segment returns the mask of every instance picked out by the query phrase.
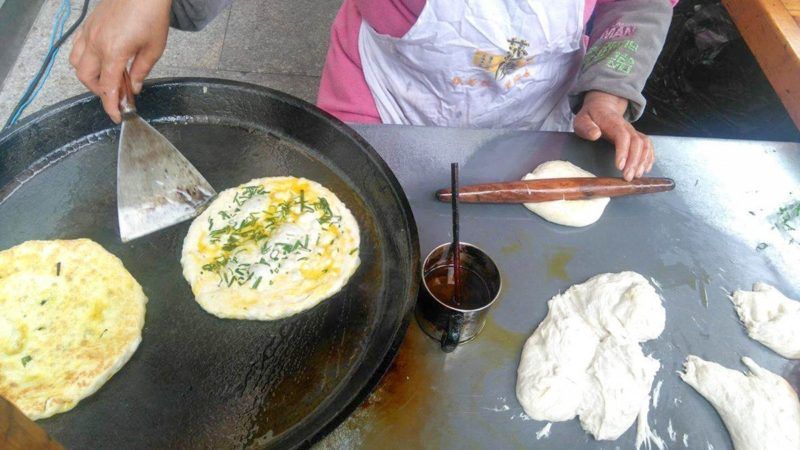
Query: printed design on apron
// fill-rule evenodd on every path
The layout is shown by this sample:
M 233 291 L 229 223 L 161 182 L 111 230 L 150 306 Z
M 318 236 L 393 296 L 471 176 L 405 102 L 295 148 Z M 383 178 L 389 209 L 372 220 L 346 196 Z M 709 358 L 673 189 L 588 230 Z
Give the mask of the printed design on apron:
M 500 79 L 518 69 L 526 66 L 533 61 L 534 57 L 528 55 L 527 49 L 530 45 L 527 40 L 516 37 L 508 38 L 509 48 L 505 55 L 499 55 L 484 51 L 477 50 L 473 57 L 473 64 L 495 74 L 495 79 Z
M 383 123 L 466 127 L 499 127 L 567 131 L 571 130 L 572 116 L 566 97 L 580 68 L 583 55 L 583 8 L 586 0 L 428 0 L 416 22 L 404 36 L 397 38 L 377 33 L 366 21 L 362 22 L 359 38 L 359 49 L 364 75 Z
M 638 49 L 638 44 L 634 38 L 636 31 L 636 26 L 617 22 L 604 30 L 597 42 L 587 51 L 581 68 L 581 72 L 585 71 L 590 67 L 600 62 L 605 60 L 607 67 L 624 74 L 630 74 L 635 66 L 635 55 Z
M 495 81 L 503 79 L 507 75 L 511 74 L 518 69 L 525 67 L 533 61 L 534 57 L 528 55 L 529 42 L 521 38 L 513 37 L 506 40 L 509 44 L 508 50 L 504 55 L 500 55 L 486 51 L 476 50 L 472 59 L 472 64 L 492 74 Z M 452 86 L 465 86 L 487 88 L 493 84 L 491 79 L 487 77 L 480 79 L 476 77 L 466 78 L 456 75 L 451 80 Z M 503 85 L 507 91 L 511 89 L 520 79 L 530 77 L 530 72 L 526 70 L 522 73 L 518 74 L 511 80 L 507 80 Z

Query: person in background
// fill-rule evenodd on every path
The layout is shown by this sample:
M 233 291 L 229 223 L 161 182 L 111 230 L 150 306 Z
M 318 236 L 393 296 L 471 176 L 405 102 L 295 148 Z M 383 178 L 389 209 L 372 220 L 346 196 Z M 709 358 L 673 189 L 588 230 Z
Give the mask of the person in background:
M 435 126 L 513 128 L 552 131 L 571 131 L 588 140 L 606 139 L 615 145 L 617 166 L 627 181 L 651 171 L 655 157 L 651 140 L 631 125 L 642 113 L 646 102 L 641 93 L 665 40 L 675 0 L 344 0 L 332 26 L 330 45 L 321 79 L 317 106 L 344 121 Z M 164 50 L 170 25 L 183 30 L 200 30 L 233 0 L 101 0 L 76 36 L 70 58 L 79 80 L 102 99 L 105 110 L 116 123 L 120 121 L 118 93 L 123 71 L 129 67 L 135 93 Z

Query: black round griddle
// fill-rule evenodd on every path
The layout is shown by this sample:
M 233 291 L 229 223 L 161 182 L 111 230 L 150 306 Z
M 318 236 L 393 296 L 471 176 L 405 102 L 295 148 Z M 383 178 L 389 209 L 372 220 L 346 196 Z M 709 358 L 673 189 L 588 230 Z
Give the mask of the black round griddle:
M 33 239 L 91 238 L 119 257 L 142 286 L 149 299 L 142 342 L 131 360 L 96 393 L 78 404 L 74 410 L 37 422 L 67 448 L 281 448 L 308 445 L 341 422 L 372 389 L 392 359 L 405 330 L 418 288 L 419 256 L 417 232 L 409 205 L 397 180 L 375 151 L 350 128 L 309 104 L 288 95 L 252 85 L 211 79 L 172 79 L 149 84 L 138 99 L 139 113 L 174 143 L 219 192 L 257 177 L 288 175 L 307 177 L 330 188 L 351 209 L 361 228 L 360 268 L 341 292 L 312 309 L 284 320 L 268 322 L 217 319 L 200 309 L 181 273 L 180 253 L 188 222 L 123 245 L 118 238 L 115 186 L 118 128 L 106 117 L 97 98 L 87 95 L 73 98 L 41 112 L 0 135 L 0 250 Z

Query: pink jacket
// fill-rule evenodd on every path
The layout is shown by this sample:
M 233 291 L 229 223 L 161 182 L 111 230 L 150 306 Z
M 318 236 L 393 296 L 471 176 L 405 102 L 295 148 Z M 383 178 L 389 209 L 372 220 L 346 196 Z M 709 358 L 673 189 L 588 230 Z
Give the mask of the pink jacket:
M 363 19 L 379 33 L 399 37 L 403 36 L 415 22 L 423 8 L 426 0 L 345 0 L 332 25 L 330 43 L 325 64 L 323 69 L 317 103 L 319 107 L 346 122 L 367 123 L 380 123 L 380 118 L 370 91 L 363 74 L 358 45 L 359 30 Z M 584 24 L 588 21 L 595 9 L 596 4 L 612 2 L 615 0 L 585 0 Z M 671 0 L 673 6 L 678 0 Z

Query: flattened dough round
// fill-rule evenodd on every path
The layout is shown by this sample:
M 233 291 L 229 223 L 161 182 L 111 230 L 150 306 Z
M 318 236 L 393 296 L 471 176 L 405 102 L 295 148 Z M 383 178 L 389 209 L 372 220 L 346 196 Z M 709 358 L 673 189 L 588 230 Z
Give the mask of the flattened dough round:
M 352 214 L 334 193 L 314 181 L 292 177 L 271 177 L 253 180 L 241 186 L 224 191 L 191 225 L 183 245 L 182 263 L 184 276 L 191 286 L 197 302 L 209 313 L 222 318 L 273 320 L 290 316 L 310 308 L 340 291 L 359 266 L 359 228 Z
M 45 418 L 71 409 L 81 400 L 94 393 L 129 360 L 140 343 L 147 299 L 141 287 L 116 257 L 91 240 L 29 241 L 0 253 L 0 393 L 10 400 L 32 420 Z
M 587 200 L 559 200 L 555 201 L 525 204 L 526 208 L 550 222 L 571 227 L 582 227 L 590 225 L 599 220 L 610 200 L 608 197 L 600 197 Z M 576 166 L 568 161 L 555 160 L 543 163 L 536 167 L 533 172 L 526 175 L 522 180 L 528 180 L 558 178 L 582 178 L 595 177 L 595 175 Z

